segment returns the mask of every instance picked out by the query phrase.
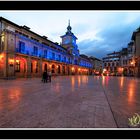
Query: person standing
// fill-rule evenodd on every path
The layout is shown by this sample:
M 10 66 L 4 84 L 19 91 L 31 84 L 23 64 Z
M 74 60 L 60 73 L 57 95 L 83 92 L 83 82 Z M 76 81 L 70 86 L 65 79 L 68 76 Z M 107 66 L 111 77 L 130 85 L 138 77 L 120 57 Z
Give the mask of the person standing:
M 51 83 L 51 77 L 52 75 L 50 70 L 48 73 L 48 78 Z
M 46 83 L 47 81 L 47 72 L 45 70 L 43 73 L 43 82 Z

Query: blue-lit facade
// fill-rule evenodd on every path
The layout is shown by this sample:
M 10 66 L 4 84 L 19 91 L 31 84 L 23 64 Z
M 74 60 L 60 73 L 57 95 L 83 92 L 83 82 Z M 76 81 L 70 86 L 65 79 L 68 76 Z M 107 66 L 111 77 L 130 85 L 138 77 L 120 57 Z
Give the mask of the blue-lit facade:
M 88 74 L 92 71 L 92 67 L 93 67 L 91 62 L 90 59 L 80 56 L 79 50 L 77 45 L 76 43 L 77 37 L 72 33 L 72 29 L 69 21 L 69 24 L 67 28 L 67 32 L 62 36 L 61 35 L 62 40 L 61 44 L 56 43 L 51 41 L 45 36 L 41 36 L 37 34 L 30 30 L 30 28 L 26 26 L 20 26 L 6 19 L 1 17 L 0 20 L 0 30 L 1 38 L 0 43 L 1 41 L 0 48 L 0 77 L 37 77 L 41 76 L 43 71 L 46 70 L 46 71 L 50 70 L 54 75 L 71 75 L 84 74 Z

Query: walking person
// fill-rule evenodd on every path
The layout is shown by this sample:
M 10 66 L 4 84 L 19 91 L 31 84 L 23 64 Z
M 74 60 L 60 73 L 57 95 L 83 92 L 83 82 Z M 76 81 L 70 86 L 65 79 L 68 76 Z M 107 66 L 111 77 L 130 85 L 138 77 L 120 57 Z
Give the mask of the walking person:
M 50 83 L 51 81 L 51 77 L 52 75 L 50 70 L 48 73 L 48 78 Z
M 43 73 L 43 82 L 46 83 L 47 81 L 47 72 L 45 70 Z

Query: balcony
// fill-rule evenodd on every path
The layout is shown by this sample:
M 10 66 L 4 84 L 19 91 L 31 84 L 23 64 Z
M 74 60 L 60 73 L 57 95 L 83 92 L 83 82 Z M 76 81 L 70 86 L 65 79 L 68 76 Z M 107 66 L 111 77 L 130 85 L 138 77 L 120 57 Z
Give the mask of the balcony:
M 23 54 L 25 54 L 29 55 L 29 51 L 28 50 L 24 51 L 19 50 L 19 48 L 16 48 L 15 52 Z
M 34 56 L 38 57 L 38 54 L 36 54 L 33 52 L 32 51 L 31 55 Z

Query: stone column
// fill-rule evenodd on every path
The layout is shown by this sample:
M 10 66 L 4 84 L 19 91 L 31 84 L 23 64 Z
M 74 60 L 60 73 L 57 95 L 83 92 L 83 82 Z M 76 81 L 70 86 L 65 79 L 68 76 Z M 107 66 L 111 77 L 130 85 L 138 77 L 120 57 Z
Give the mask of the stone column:
M 39 76 L 42 76 L 42 70 L 43 72 L 42 67 L 42 59 L 40 59 L 39 62 Z
M 32 57 L 28 56 L 27 61 L 27 76 L 26 74 L 27 78 L 31 78 L 31 58 Z
M 4 58 L 4 70 L 3 71 L 4 75 L 4 79 L 15 79 L 16 78 L 15 75 L 15 62 L 14 58 L 15 60 L 14 54 L 11 54 L 5 53 Z

